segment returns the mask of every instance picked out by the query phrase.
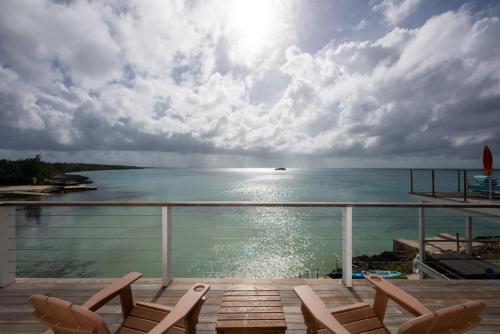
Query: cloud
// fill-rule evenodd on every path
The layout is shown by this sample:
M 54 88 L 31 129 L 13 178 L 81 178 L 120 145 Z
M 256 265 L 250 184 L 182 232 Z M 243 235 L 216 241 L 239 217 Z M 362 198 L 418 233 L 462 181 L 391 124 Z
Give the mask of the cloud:
M 368 23 L 369 24 L 367 20 L 363 19 L 355 26 L 354 30 L 362 30 L 368 27 Z
M 189 154 L 223 156 L 267 158 L 273 155 L 295 157 L 396 159 L 406 156 L 473 157 L 484 142 L 500 147 L 500 59 L 500 22 L 497 16 L 473 13 L 468 7 L 435 15 L 414 29 L 392 28 L 376 38 L 352 39 L 333 38 L 317 52 L 307 51 L 296 43 L 293 28 L 293 7 L 285 7 L 282 1 L 275 1 L 272 8 L 288 8 L 281 14 L 277 28 L 269 37 L 274 43 L 268 41 L 256 52 L 246 56 L 236 41 L 239 31 L 231 28 L 230 11 L 219 2 L 185 2 L 171 1 L 36 2 L 6 1 L 1 4 L 0 21 L 0 150 L 78 152 L 144 152 L 151 159 L 152 152 L 169 152 L 178 158 Z M 394 3 L 386 1 L 374 6 L 395 23 L 416 9 L 417 2 L 406 1 Z M 369 18 L 355 17 L 352 22 L 369 26 Z
M 281 122 L 276 133 L 288 133 L 291 150 L 300 153 L 314 152 L 328 155 L 380 156 L 407 155 L 438 155 L 452 152 L 460 156 L 469 156 L 487 141 L 498 145 L 499 124 L 496 116 L 500 108 L 500 96 L 497 90 L 500 64 L 496 56 L 488 51 L 488 45 L 495 50 L 500 44 L 493 36 L 499 33 L 500 26 L 497 18 L 483 18 L 477 21 L 465 10 L 449 12 L 430 19 L 420 29 L 408 30 L 397 28 L 376 41 L 348 42 L 328 45 L 316 54 L 309 54 L 292 47 L 287 52 L 287 62 L 281 69 L 293 79 L 278 105 L 280 117 L 288 122 Z
M 421 1 L 422 0 L 382 0 L 381 2 L 373 6 L 372 10 L 380 12 L 385 16 L 385 20 L 389 23 L 393 25 L 400 23 L 404 19 L 413 13 L 417 8 Z

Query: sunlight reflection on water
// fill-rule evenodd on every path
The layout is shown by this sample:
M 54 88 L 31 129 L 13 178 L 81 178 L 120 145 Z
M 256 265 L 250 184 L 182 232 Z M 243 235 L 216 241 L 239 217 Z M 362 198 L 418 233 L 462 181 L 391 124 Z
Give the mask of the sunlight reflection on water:
M 215 270 L 220 276 L 227 277 L 235 276 L 242 277 L 296 277 L 303 274 L 314 255 L 311 253 L 310 234 L 305 227 L 297 209 L 283 208 L 255 208 L 233 217 L 247 217 L 246 221 L 236 218 L 238 227 L 242 224 L 238 234 L 238 238 L 233 239 L 229 238 L 222 242 L 220 238 L 208 246 L 208 253 L 212 253 L 210 270 Z M 231 230 L 231 228 L 219 226 L 219 229 Z M 219 231 L 218 235 L 227 234 L 226 231 Z
M 174 277 L 299 277 L 319 269 L 324 274 L 335 268 L 338 257 L 341 253 L 341 218 L 339 209 L 321 208 L 178 208 L 172 208 L 171 270 Z M 248 169 L 151 169 L 128 171 L 105 171 L 85 173 L 96 181 L 99 191 L 50 196 L 50 200 L 155 200 L 178 201 L 219 200 L 242 201 L 409 201 L 406 186 L 407 170 L 362 170 L 292 169 L 286 171 Z M 17 213 L 17 269 L 19 277 L 117 277 L 129 271 L 141 271 L 148 277 L 160 277 L 162 264 L 161 220 L 159 208 L 65 207 L 45 207 L 41 209 L 22 210 Z M 355 255 L 372 254 L 391 249 L 393 238 L 416 239 L 418 222 L 415 210 L 359 209 L 354 211 L 353 237 L 353 250 Z M 440 211 L 433 220 L 429 211 L 429 224 L 434 230 L 428 233 L 463 230 L 463 217 L 446 217 Z M 486 234 L 489 230 L 498 231 L 498 225 L 482 222 L 481 229 L 473 232 Z M 452 174 L 449 180 L 456 180 L 456 174 Z

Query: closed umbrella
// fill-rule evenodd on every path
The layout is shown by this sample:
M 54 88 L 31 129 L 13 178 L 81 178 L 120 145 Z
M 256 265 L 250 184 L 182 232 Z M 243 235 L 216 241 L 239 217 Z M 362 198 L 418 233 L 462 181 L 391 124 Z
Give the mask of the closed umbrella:
M 493 160 L 491 152 L 488 146 L 489 145 L 485 145 L 483 151 L 483 160 L 484 174 L 487 176 L 491 176 L 493 164 Z

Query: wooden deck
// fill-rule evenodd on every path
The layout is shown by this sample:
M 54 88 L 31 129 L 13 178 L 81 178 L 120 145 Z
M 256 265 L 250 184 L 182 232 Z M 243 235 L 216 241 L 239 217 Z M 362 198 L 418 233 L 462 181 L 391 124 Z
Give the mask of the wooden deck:
M 464 196 L 463 192 L 435 192 L 434 195 L 430 192 L 410 192 L 410 194 L 441 199 L 457 201 L 459 202 L 463 202 Z M 479 200 L 475 203 L 485 203 L 485 201 L 490 201 L 490 203 L 498 203 L 498 200 L 500 200 L 500 196 L 497 193 L 493 194 L 491 201 L 487 195 L 473 192 L 468 192 L 467 196 L 467 200 Z
M 288 328 L 287 333 L 293 334 L 306 333 L 298 299 L 292 291 L 294 285 L 309 284 L 329 307 L 339 306 L 362 301 L 371 302 L 374 296 L 373 290 L 363 281 L 355 281 L 352 289 L 345 288 L 336 280 L 327 279 L 279 280 L 219 279 L 176 279 L 165 289 L 161 288 L 160 279 L 149 279 L 145 278 L 132 286 L 135 300 L 155 302 L 173 306 L 189 287 L 196 282 L 210 283 L 211 288 L 207 295 L 208 298 L 202 309 L 197 334 L 214 334 L 217 317 L 224 289 L 233 284 L 251 284 L 274 285 L 278 287 L 284 308 Z M 7 288 L 0 289 L 0 333 L 42 333 L 46 328 L 31 318 L 31 308 L 27 302 L 28 297 L 35 293 L 42 293 L 66 299 L 75 303 L 82 303 L 89 297 L 108 283 L 111 279 L 29 279 L 21 278 Z M 403 280 L 395 282 L 401 287 L 418 298 L 432 310 L 473 299 L 482 299 L 487 305 L 482 324 L 470 333 L 500 333 L 500 280 L 492 281 L 450 281 L 434 280 L 414 281 Z M 394 334 L 397 328 L 412 316 L 391 303 L 388 308 L 386 323 Z M 121 321 L 119 301 L 115 300 L 98 312 L 103 316 L 110 327 L 116 328 Z

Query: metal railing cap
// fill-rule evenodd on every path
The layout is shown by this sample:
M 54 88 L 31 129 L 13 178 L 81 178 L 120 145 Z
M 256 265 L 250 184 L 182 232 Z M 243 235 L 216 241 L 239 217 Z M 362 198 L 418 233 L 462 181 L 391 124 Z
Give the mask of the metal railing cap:
M 347 202 L 325 201 L 320 201 L 274 202 L 238 201 L 2 201 L 0 206 L 22 206 L 29 207 L 52 206 L 109 206 L 132 207 L 162 207 L 166 206 L 177 207 L 276 207 L 336 207 L 381 208 L 500 208 L 500 203 L 461 203 L 439 202 L 428 203 L 414 202 Z

